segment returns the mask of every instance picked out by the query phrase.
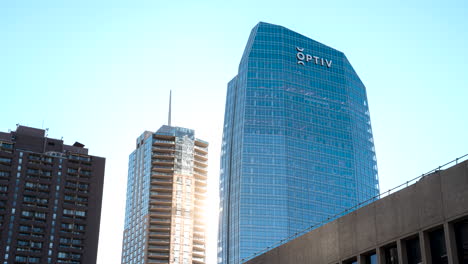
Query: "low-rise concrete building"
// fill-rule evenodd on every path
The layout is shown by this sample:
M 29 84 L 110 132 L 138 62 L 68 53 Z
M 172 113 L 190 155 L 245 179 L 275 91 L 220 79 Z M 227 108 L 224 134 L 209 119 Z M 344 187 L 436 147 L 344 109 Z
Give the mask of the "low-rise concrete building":
M 290 264 L 311 263 L 340 264 L 356 263 L 363 264 L 383 263 L 400 264 L 425 263 L 432 264 L 443 263 L 464 264 L 468 263 L 468 160 L 449 168 L 436 172 L 421 178 L 418 182 L 324 225 L 246 262 L 250 264 Z

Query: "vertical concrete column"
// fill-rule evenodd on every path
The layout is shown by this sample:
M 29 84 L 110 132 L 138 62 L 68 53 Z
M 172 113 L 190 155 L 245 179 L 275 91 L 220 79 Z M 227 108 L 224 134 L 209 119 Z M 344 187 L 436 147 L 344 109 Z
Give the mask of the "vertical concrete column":
M 432 260 L 430 251 L 430 247 L 429 236 L 427 232 L 422 232 L 421 230 L 420 235 L 421 251 L 422 259 L 423 263 L 432 264 Z
M 365 261 L 365 256 L 364 256 L 360 254 L 360 255 L 357 256 L 357 263 L 360 264 L 367 264 Z
M 403 263 L 403 256 L 402 247 L 402 243 L 401 239 L 399 239 L 396 241 L 397 247 L 398 259 L 398 263 Z
M 377 259 L 377 263 L 380 264 L 385 264 L 385 257 L 383 248 L 379 247 L 376 250 Z
M 453 225 L 454 224 L 444 223 L 443 227 L 444 229 L 445 240 L 448 258 L 448 263 L 459 264 L 457 255 L 456 246 L 455 233 Z
M 400 251 L 401 253 L 401 261 L 399 263 L 403 264 L 407 264 L 408 262 L 407 255 L 407 251 L 406 240 L 398 240 L 399 244 L 398 248 L 399 256 L 400 258 Z
M 427 241 L 426 243 L 425 235 L 423 231 L 420 231 L 418 235 L 419 237 L 420 248 L 421 256 L 422 263 L 429 263 L 428 261 L 428 257 L 426 255 L 426 247 Z

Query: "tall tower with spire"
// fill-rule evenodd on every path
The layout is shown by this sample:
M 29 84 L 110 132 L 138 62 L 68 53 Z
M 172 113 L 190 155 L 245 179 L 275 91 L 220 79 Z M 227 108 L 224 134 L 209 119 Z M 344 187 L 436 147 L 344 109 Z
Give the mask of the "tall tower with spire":
M 208 142 L 195 138 L 195 130 L 171 126 L 171 94 L 170 92 L 168 119 L 168 126 L 164 125 L 155 132 L 145 131 L 136 139 L 136 149 L 130 154 L 129 159 L 125 220 L 121 264 L 146 263 L 157 263 L 180 264 L 190 263 L 205 264 L 205 205 L 207 186 Z
M 172 95 L 172 89 L 170 92 L 169 100 L 169 104 L 168 119 L 168 126 L 171 126 L 171 111 L 172 109 L 171 110 L 172 97 L 171 99 Z

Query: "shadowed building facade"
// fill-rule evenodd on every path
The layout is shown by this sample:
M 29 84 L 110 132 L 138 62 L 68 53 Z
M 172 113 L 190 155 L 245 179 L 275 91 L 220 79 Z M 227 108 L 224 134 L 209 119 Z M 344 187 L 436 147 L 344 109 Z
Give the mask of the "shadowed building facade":
M 71 146 L 63 144 L 63 141 L 46 137 L 45 130 L 22 126 L 18 126 L 16 131 L 8 133 L 0 132 L 0 249 L 1 263 L 96 263 L 98 244 L 105 162 L 104 158 L 89 155 L 83 144 L 77 142 Z
M 365 87 L 343 53 L 283 27 L 261 22 L 253 28 L 240 63 L 238 74 L 228 84 L 225 112 L 221 156 L 220 187 L 220 218 L 218 244 L 218 263 L 240 263 L 259 251 L 276 244 L 299 231 L 304 229 L 374 196 L 379 193 L 376 159 Z
M 286 264 L 309 263 L 338 264 L 418 264 L 422 263 L 433 264 L 468 264 L 468 160 L 444 170 L 439 169 L 434 172 L 419 179 L 412 185 L 354 211 L 336 220 L 326 224 L 274 249 L 268 251 L 248 261 L 247 264 Z
M 162 126 L 156 133 L 146 131 L 137 139 L 136 148 L 131 154 L 129 158 L 125 220 L 121 264 L 142 263 L 165 263 L 186 264 L 190 263 L 201 264 L 205 263 L 205 206 L 207 179 L 208 143 L 195 137 L 193 130 L 179 127 Z

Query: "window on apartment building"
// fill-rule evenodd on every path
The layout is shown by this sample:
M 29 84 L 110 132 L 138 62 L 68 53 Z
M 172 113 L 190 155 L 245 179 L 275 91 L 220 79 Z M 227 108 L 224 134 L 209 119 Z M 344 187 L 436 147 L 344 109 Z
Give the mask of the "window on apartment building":
M 6 185 L 0 185 L 0 192 L 5 192 L 6 193 L 8 189 L 8 186 Z
M 8 171 L 0 171 L 0 178 L 9 178 L 10 176 L 10 172 Z
M 0 142 L 0 149 L 3 151 L 10 153 L 12 153 L 13 148 L 13 144 L 12 143 Z
M 422 263 L 421 253 L 420 246 L 419 237 L 414 237 L 409 239 L 408 238 L 405 242 L 406 252 L 407 263 L 410 264 L 417 264 Z
M 40 263 L 40 259 L 39 257 L 25 256 L 18 255 L 16 256 L 15 257 L 15 263 Z
M 454 228 L 456 240 L 457 248 L 457 252 L 459 263 L 462 264 L 468 263 L 468 219 L 464 219 L 464 220 L 454 224 Z
M 430 247 L 430 251 L 432 262 L 434 264 L 446 264 L 448 263 L 447 252 L 445 241 L 444 231 L 443 228 L 440 228 L 429 232 Z
M 11 158 L 1 157 L 0 158 L 0 163 L 2 163 L 10 165 L 11 163 Z

